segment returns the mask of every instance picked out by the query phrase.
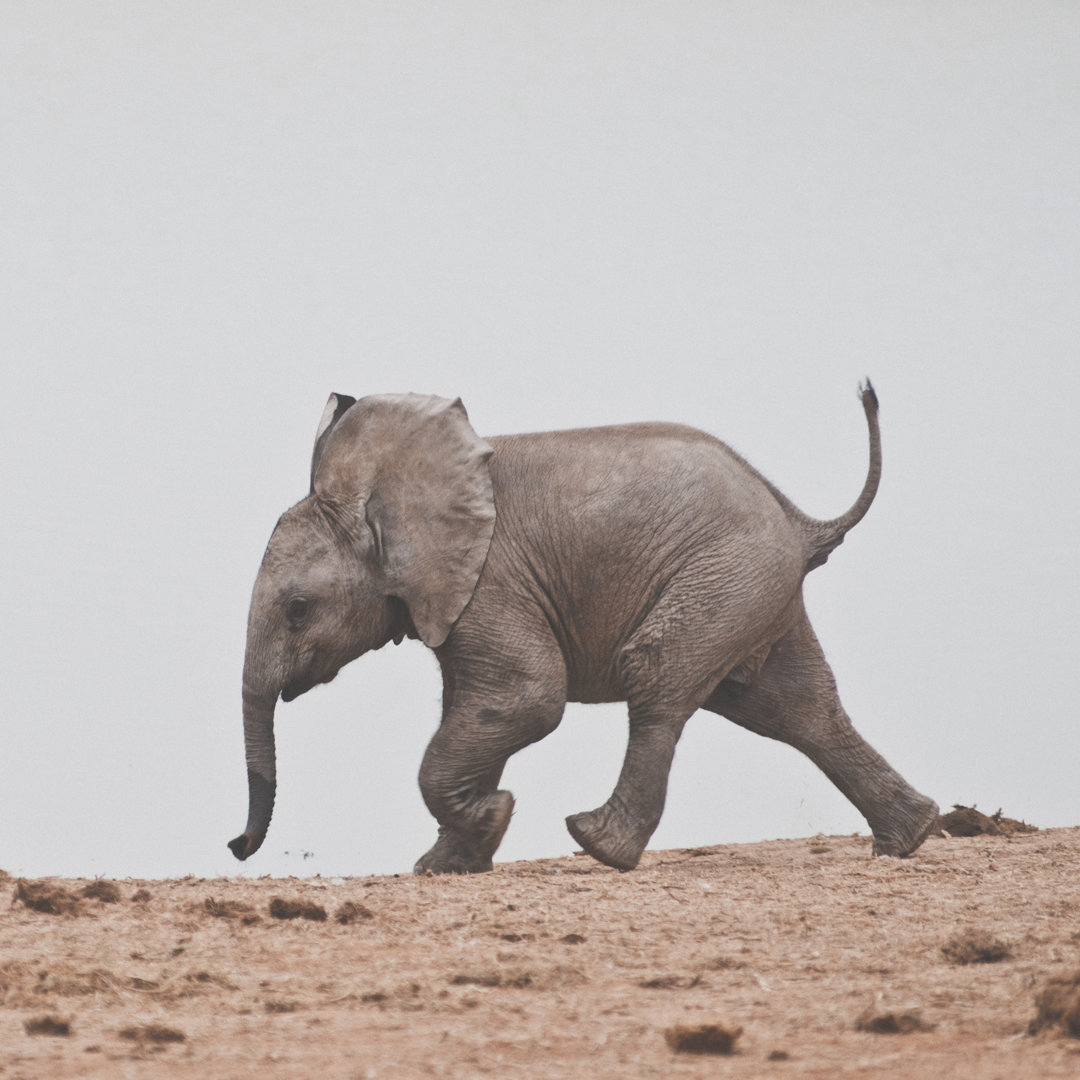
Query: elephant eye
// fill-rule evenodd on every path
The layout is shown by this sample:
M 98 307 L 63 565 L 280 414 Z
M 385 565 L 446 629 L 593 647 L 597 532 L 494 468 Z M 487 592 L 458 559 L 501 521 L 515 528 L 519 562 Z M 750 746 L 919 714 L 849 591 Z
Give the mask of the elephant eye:
M 306 599 L 297 597 L 290 600 L 287 605 L 286 610 L 286 614 L 289 622 L 295 626 L 300 623 L 306 618 L 309 608 L 309 604 Z

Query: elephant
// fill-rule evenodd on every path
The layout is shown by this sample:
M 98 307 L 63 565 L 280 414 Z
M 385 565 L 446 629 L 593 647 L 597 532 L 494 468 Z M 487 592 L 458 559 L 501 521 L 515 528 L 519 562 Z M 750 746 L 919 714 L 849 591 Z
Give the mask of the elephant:
M 601 807 L 567 817 L 568 831 L 585 852 L 611 868 L 633 870 L 661 818 L 675 748 L 688 718 L 701 708 L 803 751 L 859 810 L 871 827 L 874 855 L 908 856 L 925 840 L 939 811 L 934 801 L 916 791 L 856 732 L 838 697 L 835 681 L 803 606 L 802 584 L 865 515 L 879 487 L 882 460 L 877 395 L 868 381 L 859 391 L 869 433 L 869 466 L 862 491 L 847 513 L 828 521 L 807 516 L 728 445 L 697 429 L 672 423 L 648 423 L 479 438 L 460 400 L 406 393 L 355 398 L 332 393 L 317 427 L 308 495 L 278 519 L 254 584 L 248 620 L 242 696 L 249 802 L 247 828 L 228 845 L 240 861 L 256 852 L 266 837 L 275 799 L 274 707 L 331 680 L 351 660 L 391 642 L 417 638 L 435 652 L 443 679 L 442 719 L 423 757 L 419 778 L 422 797 L 438 825 L 437 840 L 415 865 L 416 873 L 488 872 L 515 807 L 513 795 L 498 786 L 508 757 L 557 728 L 567 702 L 626 702 L 630 727 L 624 761 L 612 794 Z

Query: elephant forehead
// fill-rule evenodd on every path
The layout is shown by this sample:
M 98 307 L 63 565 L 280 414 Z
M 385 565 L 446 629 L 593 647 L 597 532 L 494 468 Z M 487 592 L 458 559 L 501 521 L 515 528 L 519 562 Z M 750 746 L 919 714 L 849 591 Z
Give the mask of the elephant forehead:
M 312 508 L 301 503 L 287 512 L 280 518 L 270 539 L 263 559 L 262 574 L 282 575 L 301 570 L 314 574 L 323 568 L 327 574 L 340 573 L 343 557 L 340 543 L 333 532 Z

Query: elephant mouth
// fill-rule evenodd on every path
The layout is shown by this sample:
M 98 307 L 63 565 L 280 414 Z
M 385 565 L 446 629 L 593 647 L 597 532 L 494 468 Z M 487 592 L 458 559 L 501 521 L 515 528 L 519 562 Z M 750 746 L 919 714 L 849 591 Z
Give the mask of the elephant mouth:
M 304 678 L 295 680 L 283 687 L 280 693 L 281 700 L 287 703 L 304 694 L 317 685 L 329 683 L 337 676 L 336 670 L 322 678 Z

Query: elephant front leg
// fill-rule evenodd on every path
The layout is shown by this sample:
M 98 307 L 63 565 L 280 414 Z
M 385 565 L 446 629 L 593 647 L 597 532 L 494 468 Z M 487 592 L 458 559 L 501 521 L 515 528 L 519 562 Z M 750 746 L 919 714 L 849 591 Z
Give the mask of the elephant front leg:
M 678 740 L 690 714 L 681 712 L 642 715 L 631 709 L 628 745 L 621 773 L 613 793 L 604 805 L 592 811 L 575 814 L 565 819 L 569 832 L 587 853 L 601 862 L 620 870 L 630 870 L 637 866 L 645 847 L 659 823 L 664 808 L 669 773 Z
M 414 874 L 468 873 L 482 873 L 493 869 L 493 857 L 510 822 L 514 805 L 513 795 L 507 790 L 493 790 L 484 794 L 479 793 L 464 806 L 455 824 L 440 824 L 437 842 L 414 865 Z
M 497 789 L 506 762 L 513 753 L 545 736 L 560 723 L 564 702 L 547 702 L 503 709 L 490 706 L 473 709 L 456 708 L 447 714 L 427 749 L 420 773 L 420 788 L 426 804 L 439 824 L 439 836 L 434 846 L 417 861 L 414 873 L 478 873 L 492 870 L 492 859 L 510 822 L 515 801 L 510 791 Z

